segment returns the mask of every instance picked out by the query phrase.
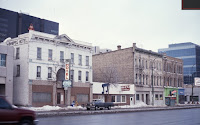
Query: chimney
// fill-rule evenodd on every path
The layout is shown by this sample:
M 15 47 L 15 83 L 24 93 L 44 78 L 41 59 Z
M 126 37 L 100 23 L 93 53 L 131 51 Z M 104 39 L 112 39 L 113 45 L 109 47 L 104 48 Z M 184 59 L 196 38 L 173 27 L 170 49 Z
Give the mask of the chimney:
M 117 48 L 119 50 L 121 50 L 121 45 L 118 45 Z
M 137 43 L 133 43 L 133 52 L 135 52 L 136 44 Z

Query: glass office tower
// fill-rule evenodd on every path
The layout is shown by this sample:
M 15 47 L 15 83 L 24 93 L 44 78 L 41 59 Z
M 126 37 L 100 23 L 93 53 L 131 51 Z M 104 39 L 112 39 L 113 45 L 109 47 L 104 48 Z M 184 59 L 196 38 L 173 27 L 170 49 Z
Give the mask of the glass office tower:
M 185 43 L 171 44 L 170 43 L 168 48 L 160 49 L 157 51 L 160 53 L 165 53 L 169 56 L 175 57 L 183 60 L 183 68 L 184 80 L 184 84 L 192 84 L 194 81 L 193 77 L 199 77 L 200 75 L 200 46 L 190 42 L 187 42 Z
M 21 13 L 19 13 L 4 9 L 0 8 L 0 42 L 3 42 L 6 38 L 10 37 L 13 38 L 19 36 L 17 35 L 23 34 L 29 32 L 28 27 L 29 29 L 30 24 L 32 24 L 34 28 L 35 31 L 43 32 L 45 33 L 57 35 L 59 34 L 59 23 L 43 19 L 25 14 Z

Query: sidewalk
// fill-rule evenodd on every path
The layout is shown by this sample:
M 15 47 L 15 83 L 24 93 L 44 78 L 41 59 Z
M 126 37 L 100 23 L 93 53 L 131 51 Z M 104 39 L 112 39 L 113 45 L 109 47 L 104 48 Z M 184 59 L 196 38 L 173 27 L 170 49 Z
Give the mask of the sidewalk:
M 196 108 L 200 108 L 200 105 L 178 105 L 173 107 L 165 106 L 148 106 L 144 107 L 128 108 L 120 108 L 114 107 L 110 110 L 105 109 L 101 110 L 86 110 L 86 108 L 63 109 L 58 110 L 46 111 L 36 111 L 37 117 L 43 117 L 60 116 L 66 116 L 83 115 L 87 115 L 100 114 L 117 113 L 133 112 L 137 112 L 152 111 L 170 110 L 174 110 L 187 109 Z

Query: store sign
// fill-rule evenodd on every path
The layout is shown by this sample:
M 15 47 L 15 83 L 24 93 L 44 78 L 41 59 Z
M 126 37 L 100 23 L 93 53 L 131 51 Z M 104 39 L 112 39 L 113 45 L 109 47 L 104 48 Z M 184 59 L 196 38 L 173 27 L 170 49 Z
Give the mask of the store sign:
M 125 85 L 127 86 L 121 86 L 121 91 L 130 91 L 130 85 Z
M 195 84 L 196 86 L 200 86 L 200 78 L 199 77 L 195 77 Z
M 66 62 L 65 65 L 65 80 L 69 80 L 69 62 Z

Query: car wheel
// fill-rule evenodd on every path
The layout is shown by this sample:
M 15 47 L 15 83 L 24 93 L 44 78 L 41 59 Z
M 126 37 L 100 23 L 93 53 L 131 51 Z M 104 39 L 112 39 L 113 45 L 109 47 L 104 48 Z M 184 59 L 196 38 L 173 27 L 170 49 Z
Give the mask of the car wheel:
M 30 120 L 24 119 L 26 120 L 22 120 L 20 123 L 20 125 L 32 125 L 32 122 Z

